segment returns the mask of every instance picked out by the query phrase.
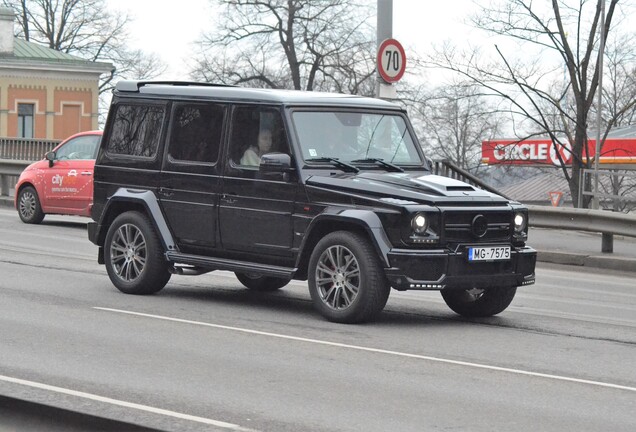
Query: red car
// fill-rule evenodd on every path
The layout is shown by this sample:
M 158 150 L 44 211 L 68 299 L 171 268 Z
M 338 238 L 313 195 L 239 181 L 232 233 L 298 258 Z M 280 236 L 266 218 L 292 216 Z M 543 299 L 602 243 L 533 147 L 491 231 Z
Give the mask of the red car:
M 15 194 L 15 206 L 22 221 L 26 223 L 36 224 L 41 222 L 46 214 L 56 214 L 89 216 L 93 200 L 93 174 L 96 155 L 102 135 L 102 131 L 89 131 L 76 134 L 68 138 L 57 146 L 54 150 L 46 154 L 45 159 L 31 164 L 22 172 L 16 185 Z

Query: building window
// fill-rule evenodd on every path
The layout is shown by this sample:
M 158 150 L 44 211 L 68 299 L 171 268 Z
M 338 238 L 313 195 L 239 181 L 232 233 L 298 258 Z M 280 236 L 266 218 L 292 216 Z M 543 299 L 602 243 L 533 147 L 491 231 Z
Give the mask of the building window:
M 18 103 L 18 138 L 33 138 L 34 128 L 34 104 L 30 104 Z

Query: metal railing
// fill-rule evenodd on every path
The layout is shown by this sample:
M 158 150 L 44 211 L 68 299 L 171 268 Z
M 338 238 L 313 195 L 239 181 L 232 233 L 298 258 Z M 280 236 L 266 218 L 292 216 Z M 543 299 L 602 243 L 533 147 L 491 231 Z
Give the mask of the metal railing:
M 61 141 L 57 140 L 31 139 L 25 138 L 14 138 L 0 137 L 0 159 L 7 159 L 33 161 L 42 159 L 47 152 L 52 150 Z
M 636 215 L 610 211 L 589 209 L 570 208 L 539 206 L 528 206 L 530 226 L 534 227 L 564 230 L 571 230 L 602 233 L 601 251 L 607 253 L 613 252 L 613 235 L 621 235 L 631 237 L 636 237 Z
M 598 199 L 600 206 L 618 211 L 628 211 L 636 207 L 636 171 L 632 168 L 622 168 L 620 169 L 606 169 L 602 170 L 584 169 L 580 172 L 580 181 L 579 202 L 582 202 L 584 196 L 589 196 Z M 594 192 L 594 183 L 598 177 L 599 191 Z
M 24 168 L 34 161 L 42 159 L 46 153 L 50 151 L 58 145 L 60 141 L 54 140 L 22 138 L 0 137 L 0 197 L 6 198 L 10 195 L 10 191 L 14 188 L 20 174 Z

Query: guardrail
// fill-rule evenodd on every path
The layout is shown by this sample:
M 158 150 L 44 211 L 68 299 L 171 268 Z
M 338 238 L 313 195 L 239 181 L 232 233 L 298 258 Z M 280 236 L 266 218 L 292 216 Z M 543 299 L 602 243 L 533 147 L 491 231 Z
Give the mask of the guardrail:
M 571 230 L 602 233 L 601 251 L 607 253 L 613 252 L 613 235 L 621 235 L 631 237 L 636 237 L 636 215 L 602 210 L 536 206 L 528 206 L 530 226 L 563 230 Z
M 8 197 L 11 189 L 15 186 L 17 179 L 21 173 L 32 161 L 2 159 L 1 159 L 0 160 L 0 197 Z

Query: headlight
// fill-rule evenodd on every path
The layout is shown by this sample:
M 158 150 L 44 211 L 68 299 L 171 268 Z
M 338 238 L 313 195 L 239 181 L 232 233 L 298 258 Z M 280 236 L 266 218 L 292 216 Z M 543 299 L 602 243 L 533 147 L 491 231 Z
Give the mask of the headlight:
M 527 222 L 525 213 L 516 213 L 514 219 L 514 228 L 516 232 L 522 232 L 525 230 Z
M 428 219 L 426 215 L 422 213 L 417 213 L 413 218 L 411 222 L 411 226 L 413 231 L 418 234 L 422 234 L 426 233 L 427 229 L 428 229 L 429 223 Z

